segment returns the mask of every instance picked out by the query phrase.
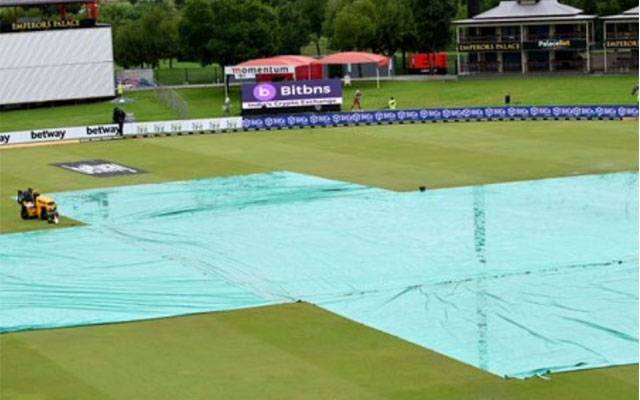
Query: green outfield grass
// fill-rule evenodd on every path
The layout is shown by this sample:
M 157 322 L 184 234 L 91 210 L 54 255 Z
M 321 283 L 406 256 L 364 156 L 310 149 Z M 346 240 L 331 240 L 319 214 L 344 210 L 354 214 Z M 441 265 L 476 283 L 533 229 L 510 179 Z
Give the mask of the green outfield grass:
M 195 399 L 305 399 L 357 400 L 393 399 L 420 400 L 426 399 L 449 400 L 485 399 L 500 400 L 636 399 L 638 395 L 637 366 L 630 366 L 552 375 L 550 379 L 504 380 L 391 336 L 355 323 L 307 304 L 288 305 L 140 322 L 89 327 L 29 332 L 0 336 L 3 353 L 0 363 L 3 373 L 0 377 L 1 399 L 152 399 L 156 400 Z
M 375 330 L 344 319 L 305 303 L 122 324 L 28 332 L 0 335 L 0 399 L 249 399 L 427 399 L 450 400 L 485 399 L 507 400 L 532 399 L 566 400 L 633 399 L 638 398 L 638 365 L 551 375 L 550 379 L 504 380 Z M 414 190 L 421 185 L 434 188 L 638 169 L 638 122 L 616 121 L 552 121 L 544 122 L 497 122 L 337 128 L 136 139 L 0 150 L 0 231 L 5 233 L 52 227 L 43 222 L 19 220 L 14 190 L 30 186 L 47 192 L 286 170 L 397 190 Z M 110 178 L 93 178 L 53 167 L 53 162 L 105 159 L 144 169 L 147 174 Z M 75 222 L 63 220 L 63 227 Z
M 375 110 L 386 107 L 389 96 L 397 98 L 399 108 L 463 106 L 498 106 L 504 104 L 504 96 L 510 93 L 514 105 L 575 105 L 598 104 L 633 104 L 637 100 L 630 94 L 637 81 L 637 76 L 623 76 L 547 76 L 522 78 L 477 79 L 464 79 L 457 81 L 400 81 L 382 82 L 381 89 L 376 89 L 375 82 L 355 82 L 352 88 L 345 90 L 343 109 L 348 110 L 356 87 L 364 91 L 363 104 L 365 109 Z M 110 123 L 114 103 L 107 102 L 12 111 L 0 112 L 0 132 L 106 123 Z M 182 89 L 177 91 L 188 104 L 192 118 L 222 117 L 223 88 L 204 88 Z M 179 118 L 177 112 L 158 102 L 153 92 L 130 92 L 125 95 L 136 102 L 122 107 L 128 112 L 133 112 L 139 121 L 167 120 Z M 231 93 L 234 115 L 240 112 L 239 87 L 233 87 Z
M 335 128 L 284 131 L 260 134 L 252 133 L 236 133 L 148 139 L 128 139 L 113 141 L 0 150 L 0 232 L 47 228 L 46 224 L 20 221 L 13 197 L 17 189 L 32 187 L 44 192 L 84 189 L 101 186 L 125 185 L 280 170 L 288 170 L 397 190 L 414 190 L 421 185 L 434 188 L 591 173 L 595 173 L 637 169 L 638 160 L 636 123 L 625 121 L 539 121 L 535 122 L 433 123 L 419 125 Z M 107 159 L 140 168 L 150 173 L 105 179 L 97 179 L 53 167 L 52 163 L 90 159 Z M 63 219 L 62 225 L 73 223 Z

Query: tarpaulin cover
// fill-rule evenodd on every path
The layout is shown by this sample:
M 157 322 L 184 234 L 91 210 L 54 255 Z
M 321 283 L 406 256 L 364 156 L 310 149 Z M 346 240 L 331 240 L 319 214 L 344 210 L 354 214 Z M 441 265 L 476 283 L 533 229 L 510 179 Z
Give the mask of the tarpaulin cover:
M 526 377 L 540 373 L 638 363 L 638 221 L 637 173 L 623 173 L 402 193 L 286 172 L 63 193 L 55 195 L 63 214 L 87 223 L 84 227 L 0 236 L 0 332 L 123 321 L 305 300 L 354 320 L 501 376 Z

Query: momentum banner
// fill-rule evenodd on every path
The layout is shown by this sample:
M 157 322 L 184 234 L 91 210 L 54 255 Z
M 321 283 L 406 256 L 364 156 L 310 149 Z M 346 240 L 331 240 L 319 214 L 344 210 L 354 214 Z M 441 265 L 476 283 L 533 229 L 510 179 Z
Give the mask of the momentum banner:
M 287 65 L 274 65 L 272 66 L 238 66 L 224 67 L 225 75 L 233 75 L 235 79 L 255 79 L 256 75 L 269 74 L 295 74 L 295 67 Z
M 552 106 L 530 107 L 491 107 L 396 110 L 311 114 L 305 114 L 278 116 L 243 117 L 243 129 L 260 129 L 306 127 L 316 127 L 342 125 L 415 122 L 455 121 L 462 120 L 538 119 L 574 119 L 578 118 L 591 119 L 621 119 L 627 117 L 638 117 L 638 106 Z
M 266 82 L 254 84 L 244 84 L 242 87 L 242 110 L 248 110 L 279 108 L 286 108 L 331 105 L 342 105 L 342 88 L 341 81 L 337 79 L 330 80 L 297 81 L 275 82 Z

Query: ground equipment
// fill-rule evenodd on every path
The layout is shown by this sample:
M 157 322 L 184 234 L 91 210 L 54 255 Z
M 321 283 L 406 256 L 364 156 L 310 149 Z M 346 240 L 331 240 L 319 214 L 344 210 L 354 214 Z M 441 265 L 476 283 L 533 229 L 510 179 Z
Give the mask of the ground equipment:
M 17 201 L 21 208 L 20 215 L 22 219 L 34 219 L 47 220 L 48 222 L 57 224 L 59 221 L 59 214 L 57 210 L 57 206 L 54 200 L 38 193 L 30 188 L 24 191 L 18 189 L 17 196 Z

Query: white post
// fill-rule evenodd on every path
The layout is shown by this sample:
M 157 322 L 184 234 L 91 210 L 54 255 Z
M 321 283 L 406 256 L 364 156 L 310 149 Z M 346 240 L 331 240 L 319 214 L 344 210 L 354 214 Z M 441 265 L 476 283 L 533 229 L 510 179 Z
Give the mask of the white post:
M 522 74 L 524 75 L 526 72 L 527 68 L 526 63 L 526 59 L 524 47 L 524 27 L 522 24 L 520 27 L 521 39 L 520 37 L 521 47 L 521 64 Z
M 603 28 L 604 32 L 603 31 L 604 39 L 604 73 L 606 74 L 608 71 L 608 60 L 607 33 L 607 23 L 605 20 Z
M 376 71 L 377 85 L 378 90 L 380 87 L 380 75 L 379 66 L 376 62 Z
M 548 61 L 549 63 L 548 68 L 549 72 L 553 72 L 554 70 L 555 52 L 555 50 L 549 50 L 548 57 Z M 556 31 L 555 30 L 555 25 L 551 24 L 549 26 L 549 37 L 551 38 L 555 38 Z
M 590 48 L 589 35 L 589 22 L 587 21 L 585 25 L 586 25 L 586 45 L 587 65 L 587 72 L 590 72 L 591 70 Z
M 457 72 L 457 76 L 461 75 L 461 56 L 459 51 L 460 39 L 460 28 L 458 25 L 456 28 L 456 48 L 457 66 L 456 64 Z

